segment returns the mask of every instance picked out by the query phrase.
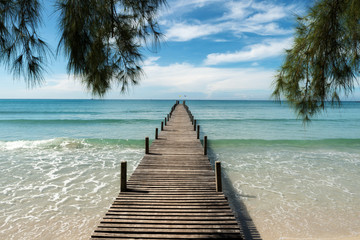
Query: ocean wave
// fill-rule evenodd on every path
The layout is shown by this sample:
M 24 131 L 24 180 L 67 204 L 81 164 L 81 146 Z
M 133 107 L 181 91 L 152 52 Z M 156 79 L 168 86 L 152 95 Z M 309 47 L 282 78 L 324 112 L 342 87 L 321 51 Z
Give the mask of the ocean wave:
M 81 148 L 101 147 L 108 146 L 119 146 L 119 145 L 128 147 L 133 148 L 139 148 L 144 146 L 144 140 L 139 140 L 117 139 L 82 139 L 60 138 L 53 138 L 55 139 L 37 140 L 29 140 L 7 141 L 0 141 L 0 150 L 7 150 L 30 149 L 51 149 L 70 148 L 74 149 Z
M 10 110 L 6 111 L 0 111 L 0 114 L 88 114 L 95 115 L 104 114 L 100 112 L 96 112 L 78 111 L 38 111 L 34 110 L 26 111 L 17 111 Z
M 280 145 L 292 147 L 339 147 L 360 148 L 360 139 L 344 139 L 338 138 L 336 139 L 330 139 L 308 140 L 295 140 L 291 139 L 287 140 L 286 139 L 282 140 L 274 140 L 252 139 L 221 139 L 209 140 L 209 147 L 227 147 L 250 146 L 278 146 Z
M 216 122 L 229 122 L 227 123 L 236 122 L 277 122 L 275 123 L 284 122 L 294 122 L 301 123 L 302 121 L 301 119 L 293 118 L 229 118 L 225 119 L 217 118 L 210 119 L 212 118 L 206 119 L 198 119 L 198 121 L 211 123 Z M 310 121 L 312 122 L 344 122 L 344 119 L 340 118 L 339 119 L 335 118 L 315 118 Z M 346 119 L 347 123 L 349 121 L 353 121 L 358 122 L 360 119 L 356 118 Z
M 137 123 L 135 124 L 148 123 L 156 123 L 160 120 L 156 119 L 18 119 L 10 120 L 6 119 L 4 120 L 0 120 L 0 123 L 4 123 L 25 124 L 94 124 L 105 123 L 130 124 Z
M 82 139 L 70 138 L 52 138 L 54 139 L 36 140 L 28 140 L 6 141 L 0 141 L 0 150 L 28 149 L 41 148 L 82 148 L 89 147 L 120 146 L 126 146 L 132 148 L 142 148 L 144 144 L 144 140 L 140 139 L 117 139 L 95 138 L 86 138 Z M 360 149 L 360 139 L 331 139 L 309 140 L 274 140 L 252 139 L 209 139 L 209 147 L 215 148 L 238 147 L 276 147 L 280 146 L 289 147 L 309 147 L 318 148 L 329 147 L 344 148 L 342 147 L 351 148 L 356 148 Z

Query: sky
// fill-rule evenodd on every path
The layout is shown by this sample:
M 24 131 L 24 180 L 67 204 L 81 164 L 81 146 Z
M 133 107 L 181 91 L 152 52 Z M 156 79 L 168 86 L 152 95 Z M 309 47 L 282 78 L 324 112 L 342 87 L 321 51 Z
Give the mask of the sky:
M 164 41 L 156 52 L 145 49 L 142 52 L 144 56 L 143 69 L 145 74 L 138 85 L 130 88 L 127 93 L 121 95 L 119 87 L 112 89 L 104 98 L 113 99 L 185 99 L 270 100 L 274 78 L 284 59 L 284 50 L 291 47 L 294 31 L 296 15 L 303 15 L 307 9 L 310 1 L 272 0 L 267 1 L 189 0 L 168 0 L 167 7 L 161 10 L 158 20 L 164 35 Z M 0 91 L 0 98 L 45 98 L 74 99 L 93 98 L 82 84 L 67 74 L 66 66 L 67 62 L 65 57 L 61 55 L 49 62 L 44 84 L 40 87 L 29 89 L 23 80 L 14 80 L 4 67 L 0 66 L 0 73 L 2 84 Z M 42 1 L 47 4 L 43 13 L 44 23 L 40 33 L 55 52 L 59 37 L 57 26 L 57 16 L 54 12 L 53 1 Z M 360 99 L 360 91 L 356 91 L 350 100 Z

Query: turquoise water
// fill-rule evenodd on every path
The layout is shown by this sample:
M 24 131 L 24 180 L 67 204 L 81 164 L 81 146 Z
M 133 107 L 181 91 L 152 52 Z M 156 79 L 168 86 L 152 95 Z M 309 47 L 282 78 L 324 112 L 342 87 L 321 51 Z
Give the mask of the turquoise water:
M 133 171 L 143 155 L 144 136 L 154 137 L 154 131 L 169 111 L 174 101 L 156 100 L 0 100 L 0 206 L 0 239 L 87 239 L 115 196 L 119 186 L 119 162 L 124 159 L 129 162 L 129 172 Z M 211 161 L 221 160 L 225 176 L 231 185 L 226 190 L 234 202 L 243 201 L 259 232 L 264 239 L 331 239 L 359 237 L 360 219 L 360 102 L 344 102 L 342 109 L 331 109 L 317 118 L 307 127 L 303 126 L 286 104 L 281 105 L 268 101 L 186 101 L 201 127 L 201 135 L 207 134 L 209 140 Z

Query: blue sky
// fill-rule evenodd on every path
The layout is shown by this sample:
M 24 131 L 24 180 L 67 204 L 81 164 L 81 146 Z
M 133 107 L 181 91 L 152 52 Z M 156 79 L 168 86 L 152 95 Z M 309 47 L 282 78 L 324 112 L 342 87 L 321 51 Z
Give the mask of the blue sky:
M 143 67 L 145 75 L 138 86 L 131 87 L 129 92 L 121 95 L 119 89 L 114 88 L 106 97 L 113 99 L 175 99 L 179 98 L 198 99 L 269 99 L 272 91 L 271 85 L 277 70 L 282 63 L 285 49 L 291 46 L 295 23 L 295 14 L 301 15 L 306 11 L 308 2 L 300 1 L 235 1 L 213 0 L 170 0 L 167 7 L 160 12 L 159 21 L 162 30 L 165 35 L 165 41 L 161 44 L 161 48 L 155 53 L 145 50 Z M 22 80 L 13 80 L 12 76 L 7 73 L 4 67 L 0 68 L 3 83 L 0 93 L 0 98 L 91 98 L 91 96 L 81 84 L 66 73 L 66 59 L 61 56 L 49 62 L 48 71 L 45 75 L 46 83 L 41 87 L 33 89 L 28 89 Z M 59 37 L 57 29 L 57 16 L 53 12 L 52 1 L 44 1 L 48 5 L 44 10 L 44 25 L 40 32 L 55 51 Z M 359 99 L 358 90 L 351 99 Z

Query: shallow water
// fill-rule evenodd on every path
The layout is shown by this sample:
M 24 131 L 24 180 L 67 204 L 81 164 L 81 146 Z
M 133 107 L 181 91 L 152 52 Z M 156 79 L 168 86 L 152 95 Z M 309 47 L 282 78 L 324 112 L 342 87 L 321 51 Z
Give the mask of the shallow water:
M 84 141 L 65 139 L 53 139 L 42 141 L 30 141 L 12 142 L 0 145 L 0 167 L 1 171 L 0 178 L 0 203 L 1 207 L 0 216 L 0 239 L 87 239 L 119 190 L 119 160 L 128 161 L 128 168 L 131 173 L 143 155 L 143 151 L 140 146 L 129 146 L 125 144 L 91 143 Z
M 154 132 L 170 109 L 174 101 L 137 101 L 109 100 L 105 101 L 77 100 L 0 100 L 0 206 L 0 239 L 87 239 L 117 194 L 119 187 L 119 165 L 122 160 L 128 161 L 130 174 L 143 156 L 143 140 L 145 136 L 153 137 Z M 202 130 L 209 137 L 210 155 L 211 161 L 220 160 L 226 177 L 235 191 L 231 201 L 243 201 L 263 239 L 357 239 L 360 234 L 360 123 L 360 103 L 345 103 L 342 110 L 329 110 L 327 114 L 316 119 L 306 129 L 286 106 L 264 101 L 188 101 L 188 105 L 199 122 Z

